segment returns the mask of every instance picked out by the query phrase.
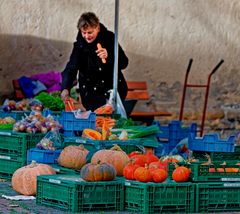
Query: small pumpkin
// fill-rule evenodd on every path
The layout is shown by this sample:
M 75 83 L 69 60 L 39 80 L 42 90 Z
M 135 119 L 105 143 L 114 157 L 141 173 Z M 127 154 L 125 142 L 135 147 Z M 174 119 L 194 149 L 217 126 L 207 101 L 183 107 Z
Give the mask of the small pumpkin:
M 101 140 L 102 138 L 102 137 L 101 133 L 95 130 L 88 128 L 87 128 L 83 130 L 82 135 L 83 138 L 87 138 L 93 140 Z
M 64 167 L 77 170 L 82 168 L 82 166 L 86 164 L 86 158 L 89 152 L 87 149 L 86 150 L 82 144 L 78 146 L 71 145 L 64 148 L 60 154 L 58 160 L 59 165 L 63 166 Z
M 126 179 L 131 180 L 135 180 L 134 175 L 135 170 L 141 166 L 137 164 L 136 164 L 133 159 L 130 159 L 130 162 L 124 167 L 123 171 L 123 175 Z
M 157 168 L 156 169 L 152 169 L 150 170 L 149 168 L 152 178 L 152 180 L 157 183 L 160 183 L 166 180 L 168 176 L 167 172 L 165 171 L 167 170 Z
M 156 169 L 157 168 L 166 170 L 167 171 L 168 166 L 168 162 L 166 161 L 162 161 L 160 158 L 158 161 L 152 162 L 149 164 L 149 169 L 153 169 L 151 168 Z
M 35 162 L 37 161 L 32 161 L 32 163 L 26 166 L 20 168 L 15 171 L 12 177 L 12 187 L 15 191 L 19 193 L 27 196 L 34 195 L 36 194 L 37 182 L 37 176 L 41 175 L 45 175 L 56 174 L 56 173 L 52 167 L 46 164 L 39 164 Z
M 117 176 L 122 176 L 123 174 L 123 169 L 128 162 L 129 162 L 129 158 L 125 152 L 117 145 L 115 145 L 110 149 L 105 149 L 97 151 L 92 157 L 91 162 L 91 163 L 95 164 L 99 162 L 97 161 L 101 161 L 103 163 L 108 163 L 112 164 L 115 168 L 117 172 Z
M 178 166 L 176 163 L 175 166 L 176 167 L 173 172 L 172 175 L 173 180 L 177 182 L 185 182 L 189 180 L 191 171 L 190 169 L 184 166 Z
M 147 165 L 146 163 L 144 167 L 139 167 L 135 170 L 134 175 L 135 180 L 142 182 L 148 182 L 152 181 L 152 178 L 151 173 L 148 168 Z
M 143 167 L 145 166 L 146 162 L 146 155 L 140 153 L 138 154 L 133 155 L 130 157 L 134 160 L 135 164 L 137 164 Z
M 141 154 L 143 154 L 138 151 L 133 151 L 127 155 L 129 156 L 127 157 L 131 158 L 136 155 Z
M 110 181 L 115 179 L 117 173 L 116 172 L 115 168 L 110 164 L 106 163 L 101 163 L 100 160 L 97 164 L 89 163 L 83 166 L 80 172 L 80 176 L 86 181 L 93 181 L 91 182 L 98 181 Z
M 149 164 L 152 162 L 154 162 L 158 161 L 158 157 L 156 155 L 155 156 L 151 150 L 147 150 L 146 155 L 145 153 L 146 159 L 146 163 Z

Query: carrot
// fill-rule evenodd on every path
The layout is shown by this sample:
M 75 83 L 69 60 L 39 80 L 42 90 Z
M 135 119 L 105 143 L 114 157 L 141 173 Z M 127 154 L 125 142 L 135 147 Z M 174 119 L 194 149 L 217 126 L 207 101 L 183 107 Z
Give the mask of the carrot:
M 99 43 L 97 43 L 97 48 L 98 50 L 102 48 L 101 44 Z M 103 61 L 101 62 L 105 64 L 106 63 L 106 59 L 102 58 L 101 60 Z

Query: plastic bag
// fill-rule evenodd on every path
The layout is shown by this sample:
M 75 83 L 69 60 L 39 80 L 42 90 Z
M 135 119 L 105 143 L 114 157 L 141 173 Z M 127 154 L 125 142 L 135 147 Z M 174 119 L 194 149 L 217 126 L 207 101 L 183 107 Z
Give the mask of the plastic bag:
M 62 148 L 62 141 L 61 136 L 58 129 L 57 128 L 47 133 L 41 140 L 37 145 L 37 148 L 40 149 L 50 150 L 54 150 Z
M 122 118 L 123 118 L 127 119 L 127 115 L 124 107 L 119 94 L 117 91 L 117 105 L 115 110 L 114 108 L 115 113 L 120 114 Z M 115 107 L 114 104 L 113 89 L 111 89 L 110 91 L 109 89 L 110 95 L 108 102 L 110 104 Z

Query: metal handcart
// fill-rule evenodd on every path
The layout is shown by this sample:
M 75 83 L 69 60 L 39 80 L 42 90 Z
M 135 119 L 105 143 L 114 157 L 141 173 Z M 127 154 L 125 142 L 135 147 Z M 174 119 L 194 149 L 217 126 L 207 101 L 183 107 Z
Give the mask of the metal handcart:
M 184 106 L 186 94 L 186 90 L 191 87 L 194 88 L 202 88 L 206 90 L 205 92 L 204 105 L 201 122 L 200 127 L 201 128 L 197 131 L 200 133 L 200 137 L 202 137 L 204 129 L 205 119 L 206 115 L 206 111 L 208 99 L 209 92 L 211 79 L 212 76 L 223 63 L 224 61 L 222 58 L 220 61 L 211 72 L 208 76 L 208 79 L 206 84 L 189 84 L 188 82 L 188 78 L 193 60 L 194 59 L 190 59 L 189 62 L 187 70 L 185 75 L 185 79 L 184 84 L 182 97 L 180 111 L 179 120 L 182 121 L 183 117 Z

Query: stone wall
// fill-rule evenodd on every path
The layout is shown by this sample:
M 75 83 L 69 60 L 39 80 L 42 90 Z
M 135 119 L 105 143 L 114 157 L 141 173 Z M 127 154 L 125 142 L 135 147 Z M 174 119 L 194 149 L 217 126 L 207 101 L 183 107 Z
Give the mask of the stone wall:
M 120 0 L 119 41 L 129 57 L 130 63 L 124 74 L 128 80 L 147 80 L 151 97 L 150 102 L 140 102 L 138 108 L 166 109 L 177 112 L 179 111 L 185 72 L 190 58 L 194 58 L 189 78 L 190 83 L 205 84 L 207 80 L 208 75 L 222 58 L 226 61 L 213 76 L 211 81 L 208 105 L 208 110 L 219 109 L 222 104 L 238 103 L 240 99 L 239 93 L 239 81 L 240 30 L 239 26 L 240 18 L 240 0 L 234 0 L 180 0 L 130 0 Z M 77 32 L 76 23 L 81 13 L 87 11 L 94 11 L 100 19 L 110 30 L 114 30 L 114 0 L 39 0 L 0 0 L 0 16 L 1 20 L 0 29 L 0 96 L 12 93 L 11 79 L 26 75 L 53 70 L 62 71 L 67 61 L 72 48 L 72 43 L 75 39 Z M 186 111 L 201 112 L 203 106 L 204 90 L 190 89 L 187 94 L 186 105 Z

